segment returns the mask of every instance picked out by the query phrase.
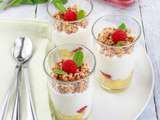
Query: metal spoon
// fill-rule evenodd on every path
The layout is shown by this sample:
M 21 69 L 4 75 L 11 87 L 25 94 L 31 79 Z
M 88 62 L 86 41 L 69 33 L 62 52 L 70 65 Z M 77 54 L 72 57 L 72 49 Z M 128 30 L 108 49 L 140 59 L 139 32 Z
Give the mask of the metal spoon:
M 20 74 L 22 65 L 24 61 L 26 61 L 26 59 L 24 59 L 24 53 L 23 55 L 22 53 L 24 52 L 22 52 L 24 49 L 24 40 L 21 38 L 19 38 L 15 40 L 14 45 L 13 55 L 17 62 L 17 64 L 15 69 L 16 73 L 16 79 L 15 84 L 13 82 L 11 85 L 8 89 L 5 95 L 2 106 L 1 110 L 0 119 L 3 120 L 5 119 L 5 116 L 7 112 L 8 108 L 9 101 L 11 96 L 11 92 L 13 88 L 14 85 L 16 84 L 16 98 L 14 106 L 14 111 L 12 115 L 12 119 L 16 118 L 14 119 L 19 120 L 20 115 L 19 112 L 19 107 L 20 109 L 19 102 L 19 88 L 18 90 L 19 84 Z M 28 54 L 26 58 L 25 56 L 25 58 L 29 59 L 28 58 Z
M 5 94 L 5 98 L 4 96 L 1 108 L 0 116 L 0 120 L 7 120 L 5 119 L 6 115 L 6 114 L 8 110 L 9 101 L 11 96 L 13 92 L 13 88 L 14 88 L 16 83 L 15 82 L 15 81 L 12 81 L 12 82 L 9 88 L 8 88 L 6 93 Z M 17 65 L 16 68 L 15 73 L 16 75 L 16 82 L 19 78 L 20 80 L 20 74 L 21 70 Z
M 28 72 L 28 67 L 27 60 L 28 62 L 32 55 L 33 46 L 32 48 L 32 43 L 30 39 L 26 37 L 22 37 L 18 39 L 17 39 L 16 43 L 19 44 L 21 44 L 21 47 L 19 52 L 15 52 L 17 51 L 15 49 L 14 55 L 17 60 L 17 61 L 20 65 L 21 66 L 23 67 L 23 65 L 25 66 L 24 69 L 24 76 L 25 84 L 27 99 L 27 101 L 29 105 L 29 116 L 30 120 L 37 120 L 37 118 L 33 103 L 30 87 Z M 12 120 L 19 120 L 20 116 L 19 111 L 20 113 L 19 109 L 20 111 L 19 105 L 20 101 L 19 100 L 19 93 L 18 88 L 16 94 L 17 92 L 16 98 L 15 105 L 12 116 Z M 21 54 L 16 54 L 19 53 Z
M 37 117 L 35 109 L 33 102 L 32 94 L 30 93 L 32 93 L 31 90 L 29 78 L 28 66 L 27 61 L 23 66 L 24 75 L 25 85 L 26 90 L 27 100 L 28 104 L 26 105 L 30 105 L 28 107 L 28 113 L 29 111 L 28 115 L 28 119 L 31 120 L 38 120 Z M 25 38 L 26 43 L 29 47 L 30 45 L 30 50 L 33 50 L 32 43 L 30 39 L 26 37 Z M 32 51 L 29 52 L 32 53 Z M 31 55 L 32 57 L 32 54 Z
M 21 38 L 17 38 L 15 41 L 14 46 L 13 55 L 17 63 L 16 70 L 16 71 L 20 71 L 16 73 L 20 73 L 23 64 L 30 59 L 32 51 L 32 47 L 29 47 L 31 46 L 26 43 L 28 43 L 25 39 L 24 37 L 19 37 Z M 12 120 L 20 120 L 20 99 L 19 86 L 19 82 L 20 82 L 19 78 L 19 74 L 17 74 L 16 85 L 16 96 L 13 110 L 12 115 Z
M 33 103 L 30 87 L 30 85 L 28 75 L 28 68 L 27 64 L 24 64 L 31 58 L 32 54 L 32 43 L 30 39 L 28 38 L 22 37 L 15 39 L 14 46 L 13 55 L 17 62 L 16 69 L 16 82 L 14 80 L 8 89 L 3 100 L 3 101 L 0 113 L 0 120 L 5 120 L 5 116 L 7 112 L 8 108 L 9 101 L 11 96 L 11 93 L 14 91 L 12 90 L 16 83 L 16 96 L 14 107 L 12 115 L 12 120 L 19 120 L 20 118 L 20 106 L 19 87 L 19 81 L 21 76 L 20 75 L 23 65 L 25 66 L 24 69 L 25 84 L 26 88 L 27 97 L 27 101 L 29 105 L 29 112 L 30 120 L 37 120 L 37 118 Z

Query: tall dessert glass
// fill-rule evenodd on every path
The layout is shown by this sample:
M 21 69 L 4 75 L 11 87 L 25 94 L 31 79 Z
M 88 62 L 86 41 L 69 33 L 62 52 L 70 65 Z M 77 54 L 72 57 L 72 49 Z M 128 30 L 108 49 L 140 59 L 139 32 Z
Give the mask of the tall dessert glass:
M 56 120 L 87 120 L 89 117 L 91 113 L 92 109 L 92 98 L 93 86 L 92 84 L 93 80 L 92 76 L 95 69 L 95 67 L 96 63 L 94 54 L 87 48 L 82 45 L 78 44 L 64 44 L 58 46 L 50 51 L 46 56 L 44 62 L 44 67 L 45 71 L 49 78 L 48 83 L 49 92 L 50 104 L 50 108 L 53 115 L 55 116 Z M 77 67 L 75 72 L 74 73 L 75 67 L 74 60 L 77 64 L 78 62 Z M 81 65 L 79 64 L 82 59 L 82 55 L 83 57 L 83 63 Z M 78 56 L 77 58 L 74 56 Z
M 96 49 L 97 67 L 98 80 L 102 88 L 111 92 L 120 92 L 126 89 L 129 85 L 132 79 L 133 74 L 135 66 L 136 57 L 136 53 L 134 52 L 136 47 L 136 44 L 141 34 L 141 31 L 140 26 L 136 19 L 133 18 L 128 16 L 120 15 L 107 15 L 97 19 L 92 28 L 92 32 L 95 42 Z
M 93 5 L 92 0 L 67 0 L 69 1 L 65 4 L 64 5 L 67 10 L 63 13 L 59 12 L 59 10 L 57 10 L 52 2 L 50 2 L 48 3 L 48 7 L 47 9 L 50 16 L 52 17 L 54 26 L 54 36 L 56 45 L 58 45 L 66 43 L 73 43 L 82 44 L 86 46 L 91 46 L 90 42 L 92 41 L 91 38 L 91 27 L 89 19 L 89 17 L 93 9 Z M 71 18 L 67 18 L 68 14 L 66 16 L 66 12 L 67 14 L 69 10 L 69 15 L 71 12 Z M 74 17 L 74 16 L 76 16 L 75 20 Z

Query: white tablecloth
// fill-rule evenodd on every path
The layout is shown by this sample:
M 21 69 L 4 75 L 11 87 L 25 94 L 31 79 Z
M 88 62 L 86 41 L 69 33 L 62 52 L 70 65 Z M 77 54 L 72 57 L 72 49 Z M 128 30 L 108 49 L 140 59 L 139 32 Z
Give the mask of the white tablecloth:
M 32 88 L 35 103 L 37 114 L 39 120 L 51 120 L 48 102 L 47 81 L 47 79 L 45 73 L 43 69 L 43 61 L 45 56 L 48 43 L 52 38 L 52 35 L 50 29 L 49 29 L 47 24 L 39 22 L 35 23 L 32 22 L 34 21 L 18 21 L 4 20 L 0 20 L 0 103 L 2 102 L 2 98 L 7 89 L 11 83 L 11 81 L 16 80 L 14 79 L 15 75 L 14 73 L 15 65 L 15 60 L 12 58 L 11 49 L 13 45 L 14 40 L 19 36 L 27 36 L 31 38 L 33 42 L 34 50 L 34 54 L 30 62 L 29 66 L 30 76 L 30 80 Z M 21 93 L 21 106 L 22 104 L 21 111 L 22 115 L 21 113 L 22 119 L 20 120 L 29 120 L 29 118 L 27 118 L 27 113 L 25 108 L 26 104 L 25 97 L 25 90 L 23 82 L 22 83 L 22 89 L 23 89 Z M 13 105 L 13 96 L 9 108 L 9 112 L 7 118 L 7 120 L 10 118 Z M 51 46 L 54 45 L 50 43 Z

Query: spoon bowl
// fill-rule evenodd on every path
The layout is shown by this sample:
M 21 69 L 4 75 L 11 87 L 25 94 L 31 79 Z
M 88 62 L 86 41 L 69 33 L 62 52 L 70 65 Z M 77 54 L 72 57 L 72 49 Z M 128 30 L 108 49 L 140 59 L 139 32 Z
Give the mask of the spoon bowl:
M 30 38 L 26 37 L 20 37 L 16 39 L 14 43 L 13 55 L 15 59 L 18 63 L 23 64 L 29 60 L 32 56 L 33 48 L 32 43 Z

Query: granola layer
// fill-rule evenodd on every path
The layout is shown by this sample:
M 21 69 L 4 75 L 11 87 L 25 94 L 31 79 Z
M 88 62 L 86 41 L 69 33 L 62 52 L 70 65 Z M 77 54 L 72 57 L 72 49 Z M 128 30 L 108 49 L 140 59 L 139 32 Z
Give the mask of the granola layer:
M 126 39 L 122 41 L 120 41 L 116 43 L 113 40 L 113 35 L 114 33 L 117 29 L 109 27 L 106 28 L 104 28 L 101 33 L 98 34 L 98 36 L 97 40 L 100 44 L 101 48 L 100 53 L 110 57 L 116 56 L 120 57 L 125 54 L 129 54 L 133 51 L 134 45 L 134 43 L 136 40 L 135 36 L 131 34 L 131 31 L 127 30 L 129 29 L 125 30 L 126 35 Z

